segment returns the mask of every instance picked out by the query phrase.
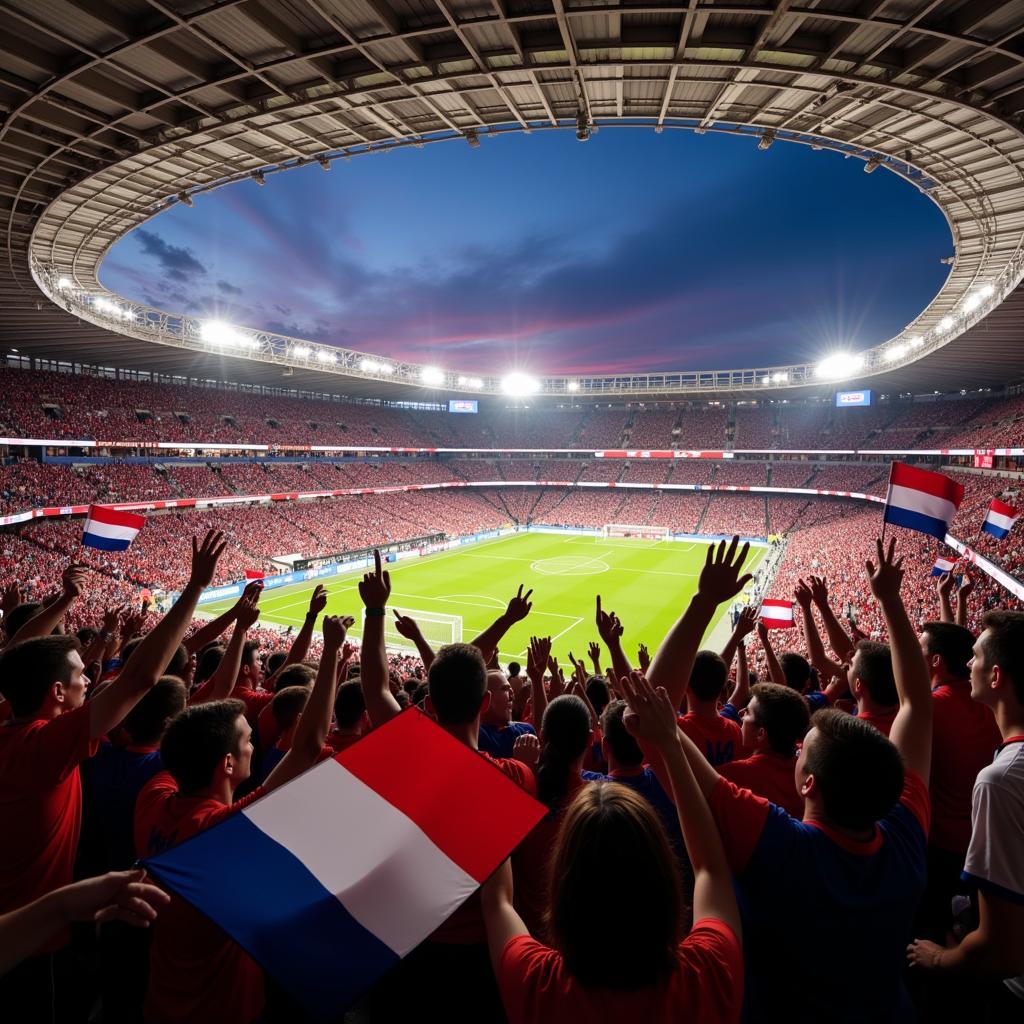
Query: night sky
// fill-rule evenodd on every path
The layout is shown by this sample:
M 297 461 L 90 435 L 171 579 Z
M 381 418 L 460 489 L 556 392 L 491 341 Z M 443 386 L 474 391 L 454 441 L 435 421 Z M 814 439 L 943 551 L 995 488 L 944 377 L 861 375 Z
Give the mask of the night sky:
M 268 177 L 265 188 L 248 181 L 196 198 L 193 210 L 177 205 L 119 241 L 101 268 L 101 280 L 111 290 L 151 305 L 462 371 L 558 373 L 752 367 L 812 359 L 837 348 L 863 349 L 901 330 L 941 288 L 953 246 L 944 217 L 928 198 L 884 169 L 865 175 L 862 162 L 779 142 L 763 153 L 750 138 L 604 128 L 584 145 L 565 131 L 483 138 L 477 150 L 460 141 L 336 161 L 328 174 L 316 165 Z

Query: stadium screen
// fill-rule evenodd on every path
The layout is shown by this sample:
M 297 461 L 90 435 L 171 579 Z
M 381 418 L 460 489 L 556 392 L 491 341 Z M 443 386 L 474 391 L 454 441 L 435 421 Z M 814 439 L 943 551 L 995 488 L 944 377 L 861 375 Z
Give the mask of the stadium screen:
M 450 413 L 478 413 L 478 400 L 449 400 L 448 409 Z
M 861 390 L 859 391 L 837 392 L 835 396 L 835 401 L 836 407 L 871 406 L 872 402 L 872 394 L 871 390 Z

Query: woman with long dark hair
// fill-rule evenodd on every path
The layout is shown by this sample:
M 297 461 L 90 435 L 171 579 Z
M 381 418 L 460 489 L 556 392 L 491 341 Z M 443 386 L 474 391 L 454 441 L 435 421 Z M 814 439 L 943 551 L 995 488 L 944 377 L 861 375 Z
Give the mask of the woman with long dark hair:
M 683 753 L 674 709 L 664 689 L 653 690 L 641 674 L 635 673 L 622 683 L 630 707 L 626 725 L 637 738 L 660 753 L 678 810 L 687 850 L 695 871 L 694 928 L 683 937 L 683 906 L 677 867 L 658 817 L 645 800 L 616 783 L 592 783 L 577 789 L 561 820 L 552 857 L 548 894 L 548 946 L 533 938 L 513 905 L 512 873 L 508 862 L 483 886 L 482 901 L 492 961 L 510 1024 L 570 1021 L 714 1022 L 721 1024 L 739 1019 L 743 992 L 740 918 L 722 845 L 708 807 Z

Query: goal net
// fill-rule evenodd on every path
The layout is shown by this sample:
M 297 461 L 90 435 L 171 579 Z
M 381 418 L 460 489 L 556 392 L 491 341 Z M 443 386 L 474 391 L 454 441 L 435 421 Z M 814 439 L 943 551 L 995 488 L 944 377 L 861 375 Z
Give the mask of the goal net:
M 428 644 L 435 649 L 440 646 L 463 641 L 463 616 L 424 611 L 420 609 L 389 606 L 385 622 L 385 644 L 388 649 L 406 650 L 415 653 L 416 649 L 413 642 L 399 633 L 396 627 L 392 608 L 403 616 L 407 616 L 415 620 Z
M 663 526 L 624 524 L 605 524 L 601 529 L 601 535 L 606 538 L 619 537 L 626 537 L 650 539 L 663 539 L 670 535 L 670 528 Z

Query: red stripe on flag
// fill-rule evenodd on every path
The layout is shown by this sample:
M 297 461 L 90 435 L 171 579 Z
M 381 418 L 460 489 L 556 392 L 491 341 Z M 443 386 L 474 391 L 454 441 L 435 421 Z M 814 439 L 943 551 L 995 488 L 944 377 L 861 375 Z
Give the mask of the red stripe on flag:
M 337 761 L 421 828 L 434 844 L 473 878 L 483 882 L 547 813 L 547 808 L 517 786 L 502 771 L 458 741 L 417 709 L 408 709 L 337 756 Z M 473 806 L 477 811 L 471 823 L 455 811 L 448 795 L 454 792 L 460 793 L 460 804 Z M 400 755 L 402 767 L 401 774 L 394 768 Z
M 1018 514 L 1017 509 L 997 499 L 992 499 L 990 510 L 1002 515 L 1012 518 L 1016 518 Z
M 889 481 L 891 485 L 914 489 L 949 501 L 958 507 L 964 495 L 964 486 L 944 475 L 898 462 L 893 462 Z
M 145 515 L 121 511 L 108 506 L 96 505 L 89 505 L 88 520 L 95 522 L 115 526 L 130 528 L 138 530 L 142 528 L 145 522 Z
M 245 578 L 249 580 L 261 580 L 265 578 L 265 573 L 260 570 L 251 570 L 247 569 L 245 572 Z

